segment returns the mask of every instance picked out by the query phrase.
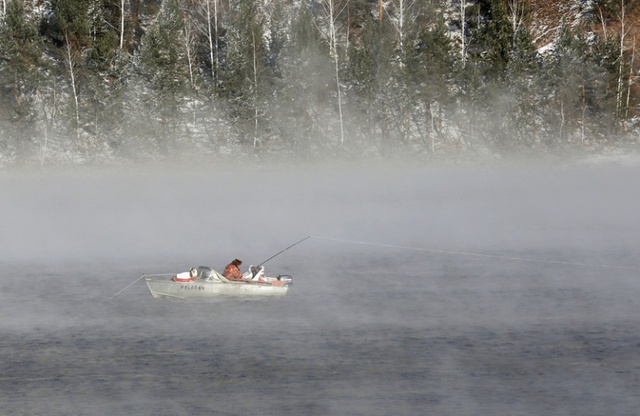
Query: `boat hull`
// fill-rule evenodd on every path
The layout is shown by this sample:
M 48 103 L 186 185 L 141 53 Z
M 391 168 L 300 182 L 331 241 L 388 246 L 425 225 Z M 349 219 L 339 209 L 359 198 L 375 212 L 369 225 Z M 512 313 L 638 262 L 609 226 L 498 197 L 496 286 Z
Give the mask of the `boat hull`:
M 289 287 L 286 285 L 278 286 L 270 284 L 239 282 L 223 282 L 198 280 L 187 282 L 178 282 L 171 280 L 164 280 L 145 277 L 145 280 L 151 293 L 154 298 L 162 298 L 166 297 L 173 298 L 207 298 L 219 296 L 281 296 L 287 294 Z

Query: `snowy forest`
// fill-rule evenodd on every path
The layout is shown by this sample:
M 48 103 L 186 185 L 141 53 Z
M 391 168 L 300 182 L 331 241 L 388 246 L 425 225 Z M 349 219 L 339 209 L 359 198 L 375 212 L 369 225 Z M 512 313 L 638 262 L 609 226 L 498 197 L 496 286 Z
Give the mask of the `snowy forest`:
M 567 149 L 598 151 L 606 147 L 637 147 L 640 128 L 635 22 L 640 13 L 636 0 L 205 0 L 0 0 L 0 164 L 140 160 L 176 157 L 225 158 L 248 155 L 307 159 L 317 157 L 396 157 L 409 154 L 434 158 L 448 158 L 466 154 L 544 153 Z

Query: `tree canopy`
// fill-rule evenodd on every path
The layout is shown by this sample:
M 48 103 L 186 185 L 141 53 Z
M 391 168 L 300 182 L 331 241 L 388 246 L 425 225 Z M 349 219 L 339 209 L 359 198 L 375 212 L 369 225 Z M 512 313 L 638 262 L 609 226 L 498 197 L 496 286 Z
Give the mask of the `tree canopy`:
M 371 155 L 386 157 L 406 153 L 446 157 L 470 151 L 550 151 L 560 147 L 590 148 L 635 141 L 637 104 L 635 40 L 620 28 L 622 18 L 636 9 L 636 1 L 602 2 L 598 15 L 594 12 L 577 22 L 559 24 L 549 45 L 536 44 L 530 30 L 534 26 L 532 2 L 523 0 L 427 1 L 394 0 L 383 3 L 371 0 L 288 0 L 268 3 L 242 0 L 52 0 L 46 9 L 33 9 L 21 0 L 7 0 L 5 13 L 0 15 L 0 156 L 7 162 L 23 160 L 168 157 L 182 153 L 226 156 L 244 154 L 310 158 L 316 155 Z

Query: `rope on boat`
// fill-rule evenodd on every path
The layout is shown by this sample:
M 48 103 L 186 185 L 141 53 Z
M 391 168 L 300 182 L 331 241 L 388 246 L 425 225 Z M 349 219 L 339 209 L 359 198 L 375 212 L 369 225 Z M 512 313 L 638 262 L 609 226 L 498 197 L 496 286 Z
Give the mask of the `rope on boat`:
M 110 300 L 114 298 L 118 295 L 123 292 L 131 286 L 143 278 L 148 277 L 152 277 L 169 276 L 176 275 L 174 274 L 170 274 L 164 273 L 162 274 L 144 274 L 139 277 L 122 289 L 110 297 Z
M 535 263 L 558 264 L 565 265 L 611 269 L 627 270 L 636 271 L 640 270 L 638 267 L 588 263 L 563 261 L 557 260 L 549 260 L 530 258 L 511 256 L 496 255 L 473 252 L 449 250 L 415 247 L 378 243 L 350 240 L 313 236 L 314 239 L 337 242 L 390 248 L 399 249 L 454 255 L 461 255 L 495 259 L 530 262 Z
M 111 300 L 128 288 L 139 280 L 146 276 L 145 273 L 138 278 L 122 289 L 110 297 Z

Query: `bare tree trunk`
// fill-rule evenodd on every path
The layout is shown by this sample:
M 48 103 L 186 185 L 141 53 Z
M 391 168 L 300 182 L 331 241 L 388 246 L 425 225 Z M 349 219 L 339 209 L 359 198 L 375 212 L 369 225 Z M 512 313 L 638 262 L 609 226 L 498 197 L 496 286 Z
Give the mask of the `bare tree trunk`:
M 219 49 L 218 18 L 218 4 L 219 0 L 202 0 L 199 4 L 198 12 L 204 22 L 204 24 L 197 20 L 196 21 L 197 30 L 205 36 L 206 40 L 207 50 L 207 59 L 210 66 L 211 86 L 212 84 L 211 93 L 209 97 L 212 109 L 212 114 L 214 122 L 218 119 L 216 109 L 217 100 L 216 95 L 218 86 L 219 70 L 219 58 L 218 53 Z M 213 128 L 214 131 L 218 129 Z
M 587 108 L 586 97 L 585 85 L 583 82 L 582 87 L 582 92 L 581 125 L 581 142 L 584 143 L 585 139 L 586 112 Z
M 399 15 L 398 19 L 399 33 L 399 46 L 401 51 L 405 50 L 404 49 L 404 40 L 405 36 L 404 27 L 405 7 L 405 3 L 404 0 L 399 0 Z
M 206 33 L 208 42 L 209 50 L 209 57 L 211 69 L 211 76 L 215 86 L 215 76 L 216 72 L 214 58 L 213 34 L 211 22 L 211 13 L 210 0 L 206 0 L 206 11 L 207 31 Z M 216 2 L 216 0 L 213 1 Z M 215 5 L 214 8 L 215 11 Z
M 258 141 L 258 90 L 257 67 L 256 44 L 255 34 L 252 30 L 253 52 L 253 70 L 254 92 L 254 140 L 253 147 L 256 148 Z
M 633 45 L 632 49 L 632 53 L 629 70 L 629 77 L 627 85 L 627 92 L 625 110 L 625 118 L 628 118 L 629 112 L 630 103 L 631 89 L 633 82 L 634 77 L 633 76 L 635 56 L 635 49 L 636 39 L 634 35 L 632 46 Z
M 45 121 L 44 141 L 42 152 L 41 161 L 41 166 L 44 166 L 45 158 L 47 149 L 48 139 L 48 127 L 46 122 Z
M 625 38 L 627 33 L 625 26 L 626 21 L 624 0 L 620 0 L 621 6 L 621 10 L 620 19 L 621 23 L 620 36 L 620 42 L 619 65 L 617 86 L 616 101 L 616 116 L 619 120 L 621 118 L 622 106 L 623 85 L 624 65 L 624 54 Z
M 80 129 L 79 106 L 79 102 L 77 89 L 76 82 L 76 73 L 74 59 L 71 48 L 67 33 L 65 31 L 65 35 L 67 58 L 71 82 L 72 90 L 75 106 L 76 130 L 76 145 L 78 145 L 80 140 Z
M 338 103 L 339 116 L 340 128 L 340 145 L 343 146 L 344 144 L 344 140 L 345 136 L 344 131 L 344 125 L 342 103 L 342 96 L 340 84 L 339 71 L 339 67 L 338 58 L 336 54 L 334 57 L 336 78 L 336 82 Z
M 57 92 L 58 88 L 58 80 L 56 76 L 52 77 L 51 95 L 47 96 L 45 92 L 38 92 L 41 97 L 41 105 L 42 111 L 41 113 L 44 119 L 44 134 L 45 138 L 43 146 L 41 161 L 41 166 L 44 165 L 50 140 L 51 133 L 55 133 L 55 124 L 58 113 L 58 96 Z M 47 98 L 50 98 L 50 105 L 47 107 Z M 55 137 L 55 134 L 52 136 Z
M 598 9 L 600 17 L 603 32 L 603 36 L 605 40 L 606 39 L 608 35 L 607 32 L 606 21 L 603 14 L 602 10 L 599 6 Z
M 217 87 L 219 72 L 219 61 L 217 55 L 219 51 L 219 40 L 218 17 L 218 0 L 214 0 L 214 22 L 215 44 L 215 72 L 214 79 L 215 81 L 214 86 Z
M 190 25 L 188 21 L 187 21 L 185 16 L 185 25 L 183 35 L 183 39 L 185 48 L 189 78 L 190 84 L 192 88 L 195 88 L 194 78 L 193 59 L 193 54 L 192 49 L 193 41 L 190 30 Z
M 346 29 L 345 46 L 345 50 L 349 51 L 350 29 L 351 23 L 350 16 L 350 12 L 351 11 L 347 10 L 347 22 Z M 345 61 L 349 63 L 349 59 L 348 55 L 346 56 L 345 57 Z
M 508 0 L 508 13 L 512 28 L 513 36 L 512 43 L 512 47 L 515 47 L 517 40 L 518 34 L 522 28 L 525 24 L 525 16 L 527 4 L 526 4 L 525 0 Z
M 430 117 L 430 127 L 431 147 L 431 155 L 435 154 L 435 117 L 433 107 L 433 102 L 428 103 L 428 109 Z
M 406 14 L 408 7 L 410 7 L 415 3 L 411 2 L 407 8 L 406 0 L 399 0 L 397 9 L 398 11 L 396 20 L 391 20 L 398 34 L 398 46 L 402 54 L 404 51 L 404 41 L 406 37 L 405 28 L 405 22 Z M 404 65 L 404 53 L 400 64 Z
M 463 67 L 466 66 L 467 49 L 466 38 L 466 13 L 467 5 L 466 0 L 459 0 L 460 29 L 461 47 L 461 60 Z
M 565 116 L 564 105 L 564 101 L 565 100 L 561 99 L 560 104 L 560 115 L 561 119 L 560 128 L 560 140 L 561 144 L 564 140 L 565 132 Z
M 205 0 L 205 6 L 206 20 L 207 22 L 206 35 L 208 43 L 209 53 L 209 58 L 211 69 L 211 76 L 214 83 L 214 87 L 217 86 L 218 66 L 218 62 L 217 55 L 219 47 L 218 24 L 218 0 Z M 213 1 L 213 15 L 212 17 L 211 4 Z M 211 23 L 213 19 L 213 27 Z
M 44 141 L 42 151 L 41 162 L 41 166 L 44 166 L 47 149 L 49 136 L 49 114 L 46 107 L 46 102 L 44 94 L 37 92 L 40 97 L 41 105 L 41 113 L 44 119 Z M 55 100 L 55 85 L 54 87 L 54 102 Z M 54 104 L 55 107 L 55 101 Z
M 344 128 L 342 104 L 342 98 L 339 73 L 339 57 L 337 51 L 337 35 L 335 27 L 335 19 L 334 0 L 327 0 L 329 9 L 328 11 L 329 19 L 330 53 L 335 65 L 335 74 L 337 93 L 340 128 L 340 145 L 344 146 Z
M 124 42 L 125 22 L 125 0 L 121 0 L 120 5 L 121 10 L 120 29 L 120 36 L 119 49 L 123 49 Z
M 192 119 L 194 126 L 196 122 L 196 116 L 195 95 L 196 87 L 194 77 L 194 56 L 193 45 L 194 41 L 192 35 L 191 24 L 187 17 L 187 13 L 184 16 L 184 27 L 183 38 L 185 49 L 186 54 L 187 64 L 189 75 L 189 79 L 191 90 L 194 95 L 192 98 Z

